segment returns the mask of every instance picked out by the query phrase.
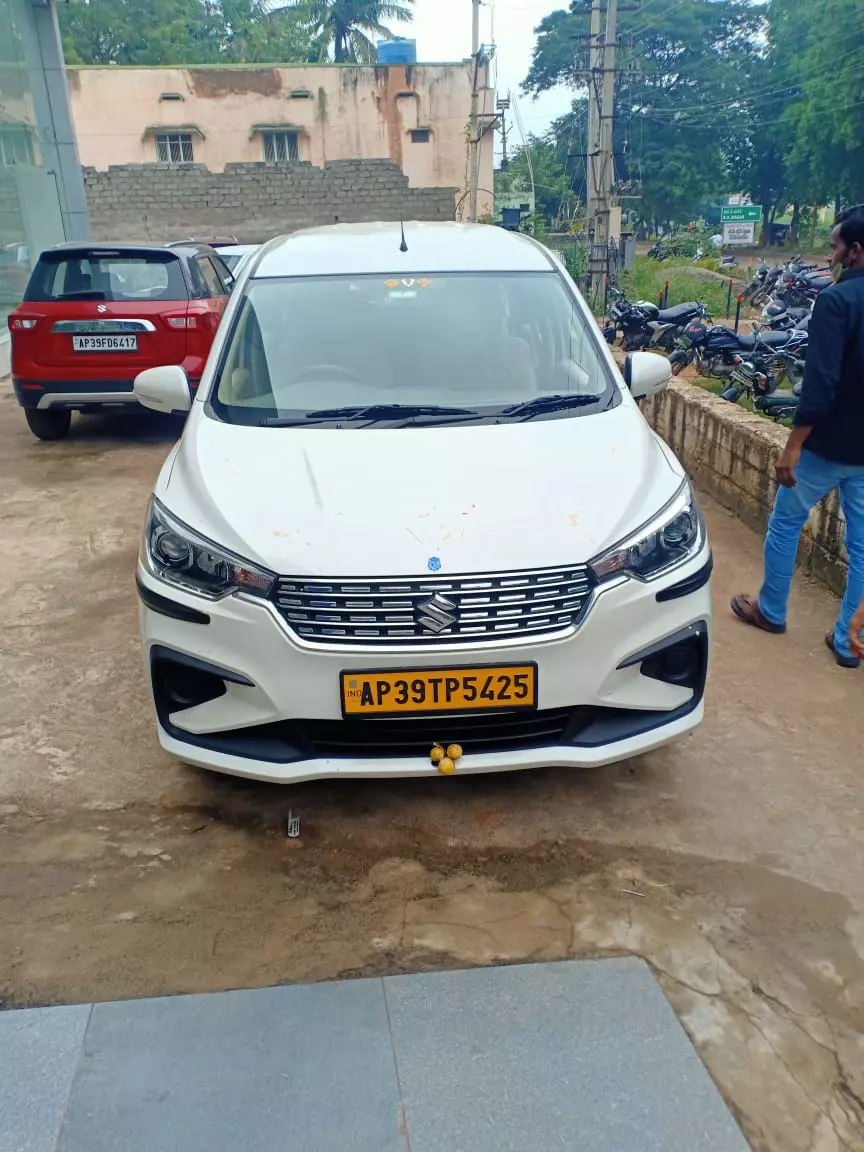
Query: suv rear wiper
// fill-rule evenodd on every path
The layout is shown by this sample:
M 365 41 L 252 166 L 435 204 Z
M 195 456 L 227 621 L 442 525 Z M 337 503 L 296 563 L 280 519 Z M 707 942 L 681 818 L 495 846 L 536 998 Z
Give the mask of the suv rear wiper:
M 560 394 L 543 396 L 514 405 L 500 409 L 496 415 L 500 416 L 530 419 L 535 416 L 557 411 L 595 404 L 602 399 L 600 395 Z
M 394 403 L 390 404 L 362 405 L 328 409 L 315 410 L 304 413 L 302 417 L 277 417 L 266 419 L 261 423 L 268 427 L 291 426 L 301 426 L 305 423 L 324 422 L 334 420 L 369 420 L 373 422 L 381 420 L 409 420 L 413 417 L 428 416 L 463 416 L 472 417 L 478 414 L 473 410 L 464 408 L 429 405 L 411 405 Z

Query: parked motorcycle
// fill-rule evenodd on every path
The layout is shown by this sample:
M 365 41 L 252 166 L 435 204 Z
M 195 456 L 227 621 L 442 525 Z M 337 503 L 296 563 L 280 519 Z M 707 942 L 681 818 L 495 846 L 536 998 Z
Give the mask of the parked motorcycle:
M 675 349 L 669 357 L 672 373 L 677 376 L 687 366 L 695 362 L 700 375 L 719 379 L 729 379 L 742 356 L 773 355 L 780 349 L 803 361 L 806 355 L 807 333 L 793 331 L 774 332 L 762 330 L 751 335 L 741 334 L 722 326 L 710 327 L 697 320 L 686 325 L 677 340 Z
M 812 304 L 801 306 L 792 306 L 778 300 L 772 300 L 763 307 L 759 321 L 760 330 L 765 329 L 780 331 L 793 329 L 807 331 L 812 310 Z
M 739 358 L 731 376 L 730 384 L 720 395 L 725 399 L 735 403 L 745 395 L 751 400 L 755 409 L 775 421 L 793 418 L 798 406 L 803 380 L 803 371 L 799 374 L 790 367 L 785 373 L 792 386 L 789 390 L 778 389 L 778 382 L 771 370 L 773 365 L 758 357 L 747 359 Z
M 783 270 L 782 266 L 778 264 L 771 267 L 763 263 L 756 271 L 753 277 L 745 290 L 744 296 L 751 305 L 757 306 L 768 301 Z
M 650 301 L 642 300 L 631 303 L 620 292 L 609 312 L 610 321 L 622 334 L 622 346 L 626 352 L 653 348 L 671 352 L 685 325 L 696 319 L 710 319 L 706 305 L 700 301 L 691 301 L 663 309 Z M 608 341 L 609 336 L 604 329 Z

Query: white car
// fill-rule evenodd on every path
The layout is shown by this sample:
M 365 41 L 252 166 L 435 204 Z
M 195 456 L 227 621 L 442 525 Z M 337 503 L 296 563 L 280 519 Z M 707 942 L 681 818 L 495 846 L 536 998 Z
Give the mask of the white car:
M 263 246 L 232 296 L 183 433 L 161 471 L 149 508 L 138 573 L 144 655 L 162 746 L 185 762 L 266 781 L 489 772 L 549 765 L 592 766 L 634 756 L 690 731 L 701 721 L 709 645 L 711 556 L 700 512 L 680 463 L 646 424 L 634 399 L 660 390 L 670 377 L 666 360 L 646 352 L 631 355 L 623 381 L 586 305 L 558 259 L 527 237 L 485 225 L 415 224 L 378 224 L 328 227 L 299 232 Z M 140 403 L 160 411 L 189 409 L 189 389 L 181 368 L 168 366 L 143 372 L 134 385 Z
M 217 250 L 220 257 L 237 280 L 253 254 L 258 251 L 260 245 L 248 245 L 235 244 L 220 246 Z

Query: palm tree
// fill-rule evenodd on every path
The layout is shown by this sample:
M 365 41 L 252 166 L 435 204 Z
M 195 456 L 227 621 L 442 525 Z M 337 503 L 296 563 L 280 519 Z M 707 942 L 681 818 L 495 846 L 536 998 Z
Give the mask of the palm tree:
M 371 64 L 376 60 L 376 40 L 391 40 L 395 35 L 382 21 L 410 22 L 413 18 L 413 0 L 345 0 L 294 0 L 285 7 L 295 9 L 312 32 L 320 61 L 331 59 L 337 63 Z

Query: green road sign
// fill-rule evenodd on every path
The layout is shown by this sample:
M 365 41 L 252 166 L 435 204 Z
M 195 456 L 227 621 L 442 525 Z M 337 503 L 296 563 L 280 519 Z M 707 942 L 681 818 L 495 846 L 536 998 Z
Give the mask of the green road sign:
M 760 222 L 762 215 L 762 210 L 760 206 L 745 205 L 741 206 L 725 206 L 721 208 L 721 223 Z

